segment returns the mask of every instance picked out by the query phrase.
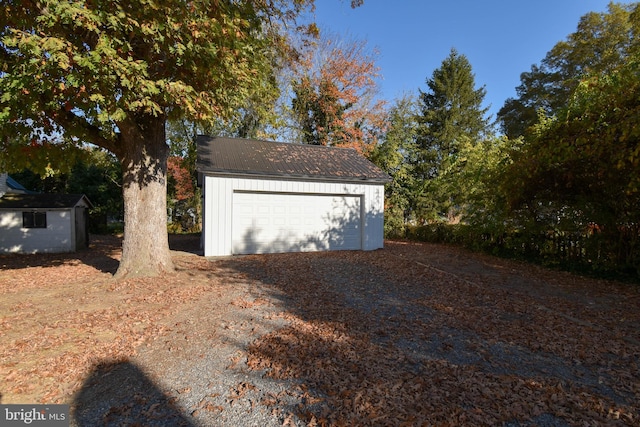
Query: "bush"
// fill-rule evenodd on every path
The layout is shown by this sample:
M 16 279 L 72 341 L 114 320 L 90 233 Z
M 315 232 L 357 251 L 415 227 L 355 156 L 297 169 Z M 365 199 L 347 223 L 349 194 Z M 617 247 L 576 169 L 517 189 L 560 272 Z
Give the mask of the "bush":
M 610 236 L 605 236 L 601 234 L 577 231 L 560 231 L 556 230 L 544 231 L 539 230 L 529 231 L 522 229 L 508 230 L 504 227 L 491 228 L 462 224 L 435 223 L 422 226 L 407 226 L 406 237 L 412 240 L 434 243 L 458 244 L 475 251 L 479 251 L 502 257 L 518 259 L 550 267 L 601 277 L 609 277 L 623 280 L 640 281 L 640 270 L 637 240 L 630 239 L 629 247 L 626 257 L 615 257 L 621 243 L 612 241 Z
M 461 224 L 452 225 L 443 223 L 436 223 L 420 226 L 411 226 L 407 228 L 407 237 L 410 239 L 427 242 L 436 243 L 453 243 L 464 244 L 470 231 L 470 226 Z

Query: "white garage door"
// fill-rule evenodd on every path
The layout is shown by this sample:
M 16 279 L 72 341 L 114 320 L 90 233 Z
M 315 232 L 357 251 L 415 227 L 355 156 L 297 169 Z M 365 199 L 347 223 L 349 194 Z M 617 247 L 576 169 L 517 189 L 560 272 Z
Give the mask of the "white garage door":
M 338 195 L 233 192 L 233 205 L 232 248 L 234 254 L 267 253 L 348 249 L 362 249 L 361 229 L 360 196 Z

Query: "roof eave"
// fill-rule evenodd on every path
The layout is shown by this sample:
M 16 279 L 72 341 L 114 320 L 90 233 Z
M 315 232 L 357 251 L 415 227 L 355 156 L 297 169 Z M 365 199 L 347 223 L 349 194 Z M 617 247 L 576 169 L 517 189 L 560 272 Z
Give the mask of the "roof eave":
M 34 203 L 31 198 L 41 196 L 45 197 L 50 196 L 46 193 L 26 194 L 12 193 L 8 193 L 12 195 L 26 196 L 27 200 L 10 200 L 6 199 L 6 205 L 2 206 L 2 202 L 0 198 L 0 210 L 6 211 L 27 210 L 56 211 L 69 210 L 75 208 L 82 202 L 90 209 L 94 208 L 94 206 L 86 195 L 70 195 L 68 196 L 74 196 L 74 203 L 62 204 L 57 201 L 47 204 Z
M 357 184 L 377 184 L 382 185 L 391 181 L 391 179 L 363 177 L 362 178 L 352 177 L 338 177 L 332 176 L 310 175 L 275 174 L 268 174 L 257 172 L 216 171 L 214 170 L 201 170 L 200 173 L 206 176 L 242 178 L 259 179 L 272 179 L 270 180 L 283 179 L 301 181 L 328 182 L 335 182 Z

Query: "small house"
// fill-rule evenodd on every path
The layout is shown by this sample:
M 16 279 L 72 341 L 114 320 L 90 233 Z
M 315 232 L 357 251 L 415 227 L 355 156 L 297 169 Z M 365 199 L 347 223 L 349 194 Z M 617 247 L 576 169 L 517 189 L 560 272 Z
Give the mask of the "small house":
M 25 193 L 27 192 L 11 192 L 5 180 L 4 187 L 0 183 L 0 189 L 4 189 L 4 194 L 0 196 L 0 253 L 36 253 L 71 252 L 88 247 L 89 240 L 88 229 L 88 210 L 92 205 L 85 195 Z
M 202 241 L 205 256 L 264 253 L 336 250 L 373 250 L 383 247 L 384 184 L 390 180 L 389 176 L 353 149 L 233 138 L 199 136 L 197 142 L 197 168 L 203 196 L 203 220 Z

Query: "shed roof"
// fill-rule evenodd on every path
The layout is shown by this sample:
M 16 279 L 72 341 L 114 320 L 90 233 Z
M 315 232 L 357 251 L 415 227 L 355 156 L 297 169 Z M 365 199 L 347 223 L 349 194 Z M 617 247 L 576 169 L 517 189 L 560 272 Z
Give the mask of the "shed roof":
M 92 205 L 85 195 L 69 194 L 50 194 L 46 193 L 34 194 L 22 194 L 6 193 L 0 200 L 0 209 L 4 210 L 17 209 L 58 209 L 73 208 L 82 201 L 92 208 Z
M 237 175 L 261 177 L 300 178 L 315 180 L 374 182 L 382 183 L 390 181 L 390 176 L 353 149 L 277 142 L 258 140 L 221 137 L 197 136 L 197 170 L 202 173 L 225 175 Z

